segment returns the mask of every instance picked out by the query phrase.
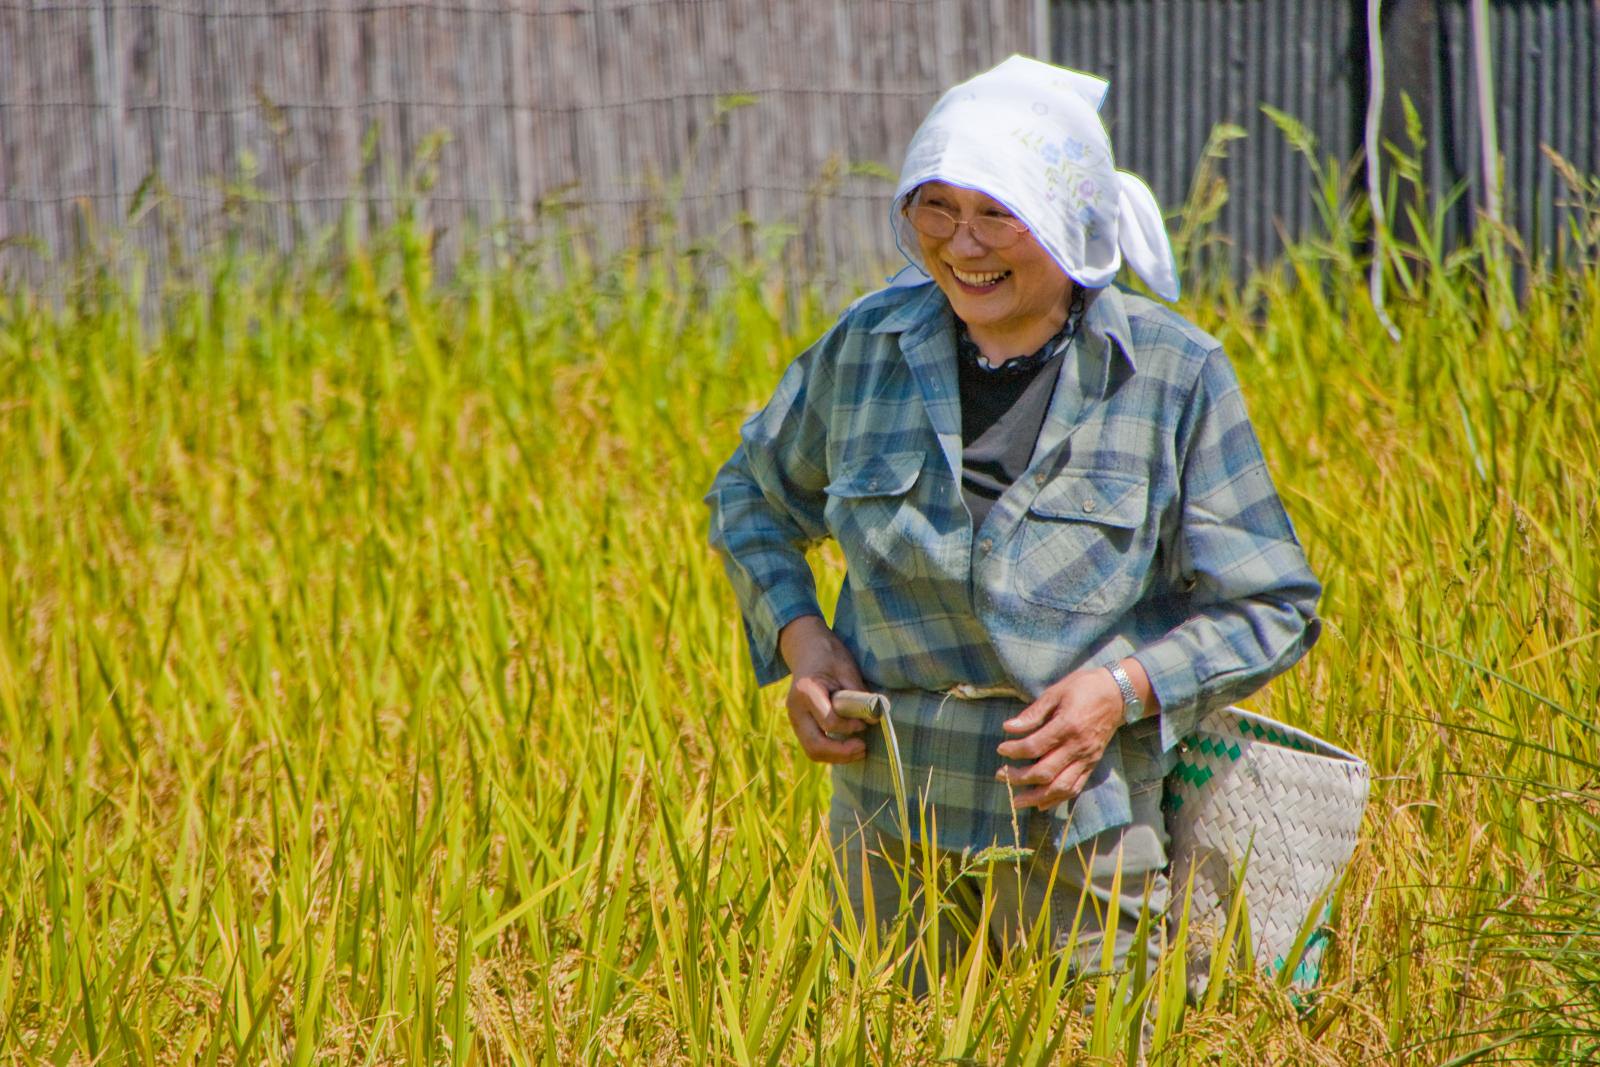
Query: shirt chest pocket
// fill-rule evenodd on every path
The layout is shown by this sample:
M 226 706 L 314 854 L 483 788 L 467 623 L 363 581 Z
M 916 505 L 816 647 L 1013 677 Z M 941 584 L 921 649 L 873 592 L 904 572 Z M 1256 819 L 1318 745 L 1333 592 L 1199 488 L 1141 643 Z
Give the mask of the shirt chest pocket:
M 1018 591 L 1029 601 L 1068 611 L 1090 614 L 1122 612 L 1131 604 L 1143 586 L 1153 552 L 1153 540 L 1145 530 L 1149 491 L 1148 479 L 1143 476 L 1103 470 L 1067 470 L 1059 473 L 1036 495 L 1020 525 L 1016 558 Z
M 932 498 L 940 491 L 925 468 L 930 460 L 925 452 L 910 451 L 846 457 L 827 486 L 826 521 L 843 553 L 852 583 L 862 587 L 941 577 L 948 568 L 953 549 L 951 532 L 939 522 L 943 510 Z

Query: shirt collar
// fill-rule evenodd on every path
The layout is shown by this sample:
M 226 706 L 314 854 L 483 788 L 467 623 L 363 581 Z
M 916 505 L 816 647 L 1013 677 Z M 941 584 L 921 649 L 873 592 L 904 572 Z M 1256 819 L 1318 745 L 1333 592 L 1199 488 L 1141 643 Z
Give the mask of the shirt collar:
M 1100 384 L 1100 394 L 1103 399 L 1110 391 L 1113 378 L 1112 370 L 1114 361 L 1124 363 L 1128 375 L 1137 371 L 1131 340 L 1131 330 L 1122 293 L 1113 286 L 1107 286 L 1092 292 L 1079 333 L 1101 363 L 1103 372 Z
M 902 301 L 880 320 L 870 331 L 875 334 L 909 332 L 928 322 L 936 322 L 949 307 L 941 290 L 930 280 L 906 287 L 909 291 Z
M 1131 339 L 1131 329 L 1121 292 L 1111 285 L 1091 291 L 1079 334 L 1091 348 L 1091 353 L 1104 362 L 1099 394 L 1103 397 L 1110 391 L 1113 361 L 1121 361 L 1130 374 L 1136 370 Z M 913 288 L 910 294 L 871 329 L 874 334 L 899 332 L 906 333 L 936 326 L 949 314 L 949 304 L 936 284 L 928 282 Z

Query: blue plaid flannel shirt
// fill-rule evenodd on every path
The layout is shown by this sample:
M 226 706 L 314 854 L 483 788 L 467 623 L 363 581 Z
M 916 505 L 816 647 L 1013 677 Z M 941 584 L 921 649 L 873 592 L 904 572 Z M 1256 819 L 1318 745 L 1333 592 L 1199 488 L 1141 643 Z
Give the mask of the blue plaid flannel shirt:
M 889 692 L 914 811 L 912 836 L 921 836 L 915 806 L 932 808 L 940 848 L 972 851 L 1026 837 L 1031 812 L 1011 813 L 1007 787 L 994 781 L 1003 719 L 1022 705 L 1014 700 L 953 700 L 941 695 L 955 686 L 1010 686 L 1033 697 L 1074 669 L 1134 656 L 1147 670 L 1160 715 L 1120 730 L 1077 799 L 1052 811 L 1061 848 L 1131 821 L 1129 791 L 1156 788 L 1177 759 L 1175 749 L 1205 711 L 1248 695 L 1302 656 L 1320 632 L 1315 610 L 1320 593 L 1267 471 L 1231 366 L 1216 340 L 1163 306 L 1113 287 L 1098 291 L 1060 361 L 1058 381 L 1029 466 L 975 532 L 960 489 L 961 445 L 953 313 L 941 290 L 931 284 L 884 289 L 861 300 L 789 366 L 767 406 L 743 424 L 740 444 L 710 488 L 711 544 L 721 553 L 743 615 L 756 677 L 763 686 L 788 674 L 776 646 L 780 629 L 798 616 L 821 613 L 804 548 L 831 535 L 846 558 L 846 578 L 832 625 L 873 687 Z M 869 731 L 867 760 L 834 768 L 835 801 L 895 835 L 891 781 L 879 731 Z

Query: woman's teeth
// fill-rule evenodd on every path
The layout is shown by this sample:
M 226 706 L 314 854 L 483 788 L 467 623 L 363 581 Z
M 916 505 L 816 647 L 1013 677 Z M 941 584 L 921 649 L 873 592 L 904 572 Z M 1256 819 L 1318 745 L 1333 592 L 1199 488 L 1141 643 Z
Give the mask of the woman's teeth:
M 977 287 L 985 287 L 996 283 L 1008 276 L 1011 272 L 1009 270 L 993 272 L 970 273 L 951 267 L 951 272 L 956 279 L 966 285 Z

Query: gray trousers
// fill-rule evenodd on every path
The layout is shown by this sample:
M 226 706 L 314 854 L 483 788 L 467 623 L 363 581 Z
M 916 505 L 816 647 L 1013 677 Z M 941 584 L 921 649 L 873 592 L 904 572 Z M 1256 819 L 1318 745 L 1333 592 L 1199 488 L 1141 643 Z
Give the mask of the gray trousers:
M 940 876 L 937 941 L 942 970 L 964 957 L 975 937 L 983 937 L 988 951 L 999 954 L 1023 949 L 1043 923 L 1041 946 L 1053 951 L 1072 950 L 1064 959 L 1077 974 L 1099 973 L 1108 930 L 1112 939 L 1113 971 L 1128 968 L 1140 919 L 1148 915 L 1147 973 L 1154 970 L 1170 889 L 1166 872 L 1168 839 L 1160 806 L 1162 785 L 1158 779 L 1131 794 L 1133 823 L 1106 831 L 1064 852 L 1044 838 L 1051 820 L 1031 819 L 1028 857 L 974 867 L 959 853 L 934 851 Z M 851 812 L 836 805 L 830 812 L 830 835 L 840 871 L 845 899 L 859 929 L 865 930 L 870 920 L 881 942 L 893 935 L 904 901 L 909 909 L 908 943 L 926 928 L 928 896 L 921 878 L 926 865 L 920 845 L 911 845 L 909 869 L 903 842 L 859 827 Z M 916 996 L 927 993 L 928 975 L 916 965 L 907 980 Z M 991 897 L 987 922 L 983 921 L 984 892 Z M 1120 892 L 1111 892 L 1120 865 Z

